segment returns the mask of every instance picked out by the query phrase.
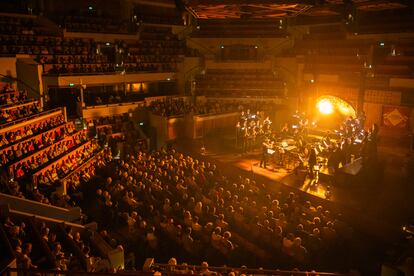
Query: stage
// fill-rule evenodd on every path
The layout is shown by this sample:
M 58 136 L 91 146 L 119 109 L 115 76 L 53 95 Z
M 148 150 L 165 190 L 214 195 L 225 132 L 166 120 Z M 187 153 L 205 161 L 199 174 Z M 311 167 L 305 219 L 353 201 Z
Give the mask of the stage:
M 222 135 L 204 139 L 194 140 L 186 140 L 185 142 L 176 145 L 179 149 L 192 155 L 222 165 L 219 167 L 224 167 L 227 173 L 238 173 L 261 182 L 270 190 L 281 189 L 288 189 L 294 192 L 298 190 L 323 200 L 337 203 L 341 203 L 358 207 L 358 196 L 354 196 L 355 187 L 352 187 L 351 192 L 350 188 L 333 182 L 333 178 L 327 178 L 320 174 L 318 182 L 307 177 L 305 171 L 296 171 L 292 166 L 288 169 L 270 164 L 265 168 L 260 168 L 261 149 L 256 149 L 245 154 L 241 154 L 239 150 L 235 147 L 235 141 L 231 134 L 226 135 Z

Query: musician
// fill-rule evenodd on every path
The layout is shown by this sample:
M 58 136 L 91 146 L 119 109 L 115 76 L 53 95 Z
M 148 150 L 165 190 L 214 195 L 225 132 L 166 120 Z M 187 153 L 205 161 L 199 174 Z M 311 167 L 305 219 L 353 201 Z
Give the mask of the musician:
M 272 148 L 271 147 L 270 143 L 270 139 L 266 138 L 264 142 L 262 144 L 262 154 L 260 163 L 260 167 L 266 168 L 267 164 L 268 153 L 268 149 Z
M 309 168 L 309 174 L 312 180 L 314 177 L 314 167 L 317 163 L 317 156 L 316 151 L 314 147 L 313 147 L 310 149 L 308 162 Z
M 322 140 L 322 144 L 323 144 L 325 148 L 329 148 L 331 145 L 331 132 L 329 131 L 327 131 L 325 137 L 324 136 Z
M 286 138 L 289 134 L 289 130 L 288 123 L 285 123 L 281 130 L 281 133 L 280 133 L 283 138 Z
M 282 166 L 284 166 L 285 160 L 285 148 L 284 150 L 283 146 L 279 146 L 278 148 L 277 146 L 277 156 L 278 164 Z
M 350 160 L 350 150 L 351 144 L 348 138 L 345 138 L 343 142 L 341 147 L 342 155 L 342 161 L 341 159 L 342 165 L 343 165 L 347 164 Z
M 305 151 L 305 143 L 300 135 L 299 137 L 297 137 L 296 143 L 297 149 L 298 147 L 299 152 L 303 154 Z
M 240 121 L 244 121 L 247 120 L 247 117 L 244 111 L 242 111 L 240 117 Z
M 328 167 L 330 167 L 334 169 L 334 172 L 336 172 L 339 167 L 339 165 L 341 161 L 342 156 L 339 142 L 338 145 L 334 143 L 332 145 L 332 151 L 329 157 L 328 158 Z
M 238 121 L 236 125 L 236 147 L 239 148 L 240 146 L 240 142 L 242 138 L 242 129 L 240 121 Z
M 249 150 L 249 138 L 250 134 L 249 129 L 247 126 L 247 121 L 245 121 L 245 124 L 243 128 L 242 127 L 243 131 L 243 147 L 242 152 L 245 153 Z
M 358 116 L 358 121 L 359 127 L 360 129 L 364 129 L 365 124 L 366 116 L 364 111 L 360 111 L 359 115 Z
M 268 116 L 264 119 L 263 124 L 266 125 L 270 126 L 272 123 L 272 122 L 269 117 L 270 116 Z
M 256 117 L 255 115 L 256 120 L 260 121 L 262 117 L 259 110 L 256 112 Z

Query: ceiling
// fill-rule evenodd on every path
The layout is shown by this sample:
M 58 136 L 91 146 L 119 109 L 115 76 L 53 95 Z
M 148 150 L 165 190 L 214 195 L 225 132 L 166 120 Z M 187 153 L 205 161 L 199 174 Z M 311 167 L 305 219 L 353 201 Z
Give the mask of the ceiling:
M 267 19 L 296 16 L 300 15 L 315 16 L 331 16 L 340 15 L 344 5 L 344 0 L 318 0 L 314 1 L 310 0 L 306 1 L 282 0 L 184 0 L 184 4 L 189 12 L 199 19 Z M 399 1 L 393 0 L 381 0 L 377 1 L 369 0 L 353 0 L 352 2 L 358 10 L 365 11 L 378 11 L 405 8 L 406 6 Z

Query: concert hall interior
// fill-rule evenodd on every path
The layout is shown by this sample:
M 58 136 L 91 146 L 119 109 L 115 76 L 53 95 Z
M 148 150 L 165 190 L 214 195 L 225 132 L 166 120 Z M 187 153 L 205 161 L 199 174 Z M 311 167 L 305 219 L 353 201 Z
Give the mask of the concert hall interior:
M 318 275 L 335 276 L 414 275 L 414 14 L 414 0 L 182 0 L 0 0 L 0 275 L 224 275 Z

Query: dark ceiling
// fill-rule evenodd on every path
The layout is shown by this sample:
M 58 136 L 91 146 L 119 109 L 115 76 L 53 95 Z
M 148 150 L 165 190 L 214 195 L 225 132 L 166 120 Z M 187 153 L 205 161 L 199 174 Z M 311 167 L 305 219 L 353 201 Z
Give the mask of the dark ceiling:
M 197 19 L 267 19 L 296 16 L 300 15 L 315 16 L 332 16 L 339 15 L 343 9 L 345 3 L 354 5 L 356 9 L 363 11 L 377 11 L 397 9 L 408 7 L 402 1 L 384 0 L 379 0 L 375 1 L 371 0 L 318 0 L 298 1 L 288 0 L 284 1 L 268 0 L 183 0 L 188 11 L 192 13 Z

